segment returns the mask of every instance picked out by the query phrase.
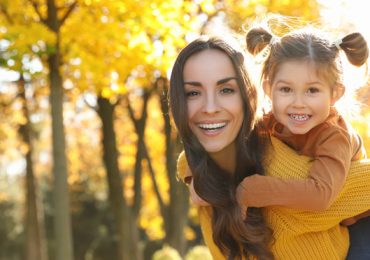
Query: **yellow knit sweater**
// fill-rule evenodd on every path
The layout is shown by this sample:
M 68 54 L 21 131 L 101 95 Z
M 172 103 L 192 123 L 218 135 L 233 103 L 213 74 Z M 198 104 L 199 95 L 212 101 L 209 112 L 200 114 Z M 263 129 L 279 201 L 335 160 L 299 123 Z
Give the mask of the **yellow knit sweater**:
M 339 224 L 342 220 L 370 209 L 370 160 L 363 160 L 361 161 L 352 162 L 349 174 L 345 185 L 342 191 L 336 200 L 329 209 L 319 212 L 314 212 L 295 210 L 282 207 L 268 207 L 264 209 L 264 216 L 269 226 L 273 229 L 275 241 L 272 250 L 276 259 L 289 260 L 289 259 L 312 260 L 337 260 L 345 259 L 349 245 L 349 238 L 347 228 Z M 276 138 L 272 138 L 272 145 L 269 149 L 265 162 L 266 174 L 273 176 L 285 178 L 306 178 L 311 163 L 310 158 L 298 155 L 290 148 Z M 200 224 L 205 242 L 209 248 L 214 259 L 219 260 L 225 259 L 217 247 L 212 240 L 211 217 L 212 212 L 210 207 L 199 207 L 198 213 L 199 213 Z M 187 165 L 186 159 L 183 153 L 179 156 L 178 165 L 179 178 L 183 179 Z

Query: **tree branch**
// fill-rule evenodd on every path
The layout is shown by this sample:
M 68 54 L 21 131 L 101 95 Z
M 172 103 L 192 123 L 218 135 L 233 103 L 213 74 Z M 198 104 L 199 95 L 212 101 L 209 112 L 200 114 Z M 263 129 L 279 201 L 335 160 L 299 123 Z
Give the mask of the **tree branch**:
M 145 142 L 144 145 L 144 156 L 147 161 L 150 175 L 152 180 L 154 189 L 156 194 L 161 211 L 163 214 L 165 211 L 165 205 L 161 196 L 158 185 L 156 181 L 155 174 L 154 170 L 152 166 L 150 157 L 147 151 L 147 148 Z
M 84 103 L 90 108 L 97 112 L 98 112 L 98 107 L 96 104 L 95 106 L 89 103 L 89 102 L 84 95 L 83 99 Z
M 43 18 L 38 6 L 39 4 L 32 0 L 29 0 L 29 1 L 33 7 L 41 22 L 47 26 L 48 26 L 47 20 L 44 18 Z
M 7 21 L 12 25 L 14 24 L 14 22 L 11 16 L 8 12 L 4 5 L 2 3 L 0 7 L 0 12 L 3 13 Z
M 68 8 L 68 9 L 64 15 L 61 19 L 60 22 L 60 26 L 62 26 L 67 18 L 71 15 L 72 11 L 74 10 L 78 3 L 77 1 L 73 2 Z
M 136 118 L 135 118 L 133 109 L 129 101 L 128 95 L 125 96 L 125 97 L 127 104 L 128 111 L 130 118 L 132 121 L 136 130 L 138 129 L 138 124 Z

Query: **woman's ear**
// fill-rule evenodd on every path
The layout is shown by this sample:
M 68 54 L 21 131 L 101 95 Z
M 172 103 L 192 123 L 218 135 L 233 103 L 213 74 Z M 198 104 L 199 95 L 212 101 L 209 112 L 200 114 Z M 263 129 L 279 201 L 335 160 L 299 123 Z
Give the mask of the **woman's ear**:
M 263 85 L 264 94 L 268 96 L 270 99 L 271 101 L 271 88 L 270 81 L 266 79 L 264 81 L 263 79 L 262 87 Z
M 336 84 L 334 87 L 332 95 L 331 104 L 332 106 L 344 95 L 345 91 L 345 89 L 344 85 L 340 84 Z

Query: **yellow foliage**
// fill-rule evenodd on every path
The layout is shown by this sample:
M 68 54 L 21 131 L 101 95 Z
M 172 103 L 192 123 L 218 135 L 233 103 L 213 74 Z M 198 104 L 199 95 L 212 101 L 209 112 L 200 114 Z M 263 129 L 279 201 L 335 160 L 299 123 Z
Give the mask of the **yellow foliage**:
M 180 260 L 182 259 L 179 253 L 173 248 L 169 246 L 165 245 L 162 249 L 156 251 L 153 255 L 152 260 Z
M 202 11 L 207 14 L 210 15 L 216 12 L 216 8 L 215 5 L 217 1 L 211 0 L 203 0 L 200 5 L 201 5 Z
M 265 0 L 241 1 L 229 0 L 225 0 L 225 6 L 226 12 L 228 16 L 228 20 L 230 27 L 239 32 L 241 31 L 242 27 L 249 23 L 257 17 L 262 17 L 269 13 L 276 13 L 284 15 L 299 17 L 303 18 L 307 20 L 314 20 L 319 17 L 318 4 L 316 0 L 310 0 L 306 1 L 302 0 L 270 0 L 272 1 Z
M 199 245 L 190 249 L 187 253 L 185 257 L 185 260 L 212 260 L 213 258 L 207 246 Z
M 9 195 L 5 193 L 1 192 L 0 193 L 0 203 L 4 202 L 9 200 Z
M 135 202 L 133 201 L 134 197 L 134 175 L 127 175 L 129 176 L 125 176 L 124 183 L 123 182 L 124 191 L 124 195 L 127 200 L 128 204 L 131 205 Z
M 101 96 L 104 98 L 110 99 L 108 98 L 110 98 L 112 94 L 112 90 L 109 88 L 103 88 L 101 92 Z
M 142 207 L 140 212 L 139 225 L 144 229 L 145 229 L 148 236 L 151 240 L 154 240 L 163 239 L 165 235 L 163 228 L 163 218 L 160 216 L 157 202 L 155 198 L 152 198 L 156 196 L 149 196 L 148 193 L 145 197 L 143 202 L 145 206 Z M 152 197 L 150 198 L 147 197 Z
M 22 143 L 19 147 L 19 151 L 24 155 L 29 152 L 29 145 L 25 143 Z
M 2 4 L 2 14 L 0 17 L 0 26 L 2 29 L 0 34 L 1 38 L 9 41 L 9 45 L 7 49 L 8 53 L 12 53 L 8 58 L 13 60 L 14 64 L 9 66 L 10 69 L 17 71 L 23 70 L 22 57 L 25 55 L 31 55 L 35 54 L 40 56 L 47 51 L 46 46 L 50 46 L 54 44 L 56 40 L 56 37 L 47 27 L 40 23 L 33 8 L 29 3 L 19 0 L 15 0 L 13 1 L 7 1 Z
M 194 240 L 196 237 L 196 235 L 193 229 L 192 229 L 188 226 L 186 226 L 184 230 L 184 235 L 187 240 Z
M 368 158 L 370 155 L 370 128 L 369 124 L 370 120 L 370 112 L 365 112 L 359 119 L 350 121 L 353 127 L 354 127 L 362 138 L 367 154 Z

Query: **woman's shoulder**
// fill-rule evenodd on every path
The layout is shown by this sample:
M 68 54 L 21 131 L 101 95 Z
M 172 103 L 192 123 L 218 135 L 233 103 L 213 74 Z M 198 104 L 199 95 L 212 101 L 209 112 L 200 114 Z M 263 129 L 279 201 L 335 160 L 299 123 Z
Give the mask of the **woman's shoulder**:
M 177 161 L 177 178 L 184 182 L 184 183 L 188 184 L 190 179 L 192 176 L 191 172 L 189 168 L 187 160 L 184 151 L 182 151 L 179 155 Z

